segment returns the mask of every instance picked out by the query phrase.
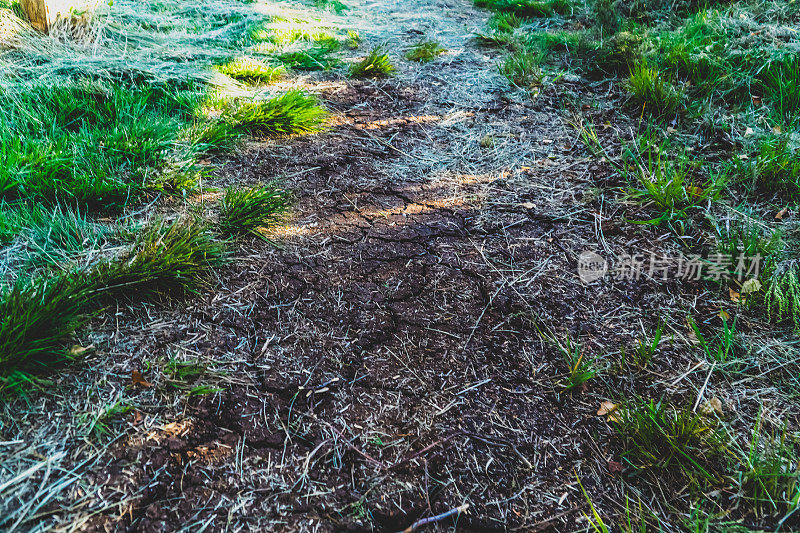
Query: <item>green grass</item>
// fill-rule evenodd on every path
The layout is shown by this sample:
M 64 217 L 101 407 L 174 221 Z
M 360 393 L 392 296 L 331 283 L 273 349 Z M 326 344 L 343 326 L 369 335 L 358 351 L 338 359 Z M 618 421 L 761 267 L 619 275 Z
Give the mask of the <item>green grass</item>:
M 131 294 L 139 297 L 155 293 L 191 293 L 208 284 L 211 271 L 226 262 L 226 253 L 224 244 L 216 240 L 205 223 L 195 220 L 178 219 L 174 221 L 158 220 L 138 232 L 134 241 L 122 254 L 110 260 L 100 262 L 89 271 L 85 281 L 96 298 L 121 298 Z
M 540 66 L 545 56 L 540 52 L 524 49 L 514 52 L 506 57 L 504 61 L 499 66 L 500 73 L 507 78 L 511 84 L 521 89 L 530 89 L 541 84 L 542 80 L 542 72 Z
M 32 375 L 40 374 L 71 358 L 65 344 L 75 331 L 88 321 L 85 305 L 90 289 L 81 284 L 78 275 L 67 273 L 49 278 L 22 279 L 0 292 L 0 391 L 21 389 L 34 382 Z
M 800 331 L 800 264 L 795 260 L 789 260 L 778 265 L 766 283 L 766 288 L 764 296 L 764 304 L 768 317 L 777 322 L 787 321 L 794 327 L 795 331 Z
M 761 141 L 752 166 L 753 178 L 753 189 L 763 194 L 776 195 L 784 200 L 794 200 L 800 198 L 800 148 L 790 135 L 781 134 L 767 137 Z
M 13 93 L 3 92 L 0 96 L 0 196 L 8 199 L 27 198 L 47 202 L 67 202 L 99 208 L 120 207 L 142 196 L 147 190 L 156 188 L 166 174 L 181 174 L 187 187 L 193 186 L 196 174 L 195 166 L 199 148 L 185 136 L 191 120 L 191 110 L 184 109 L 166 94 L 149 87 L 76 82 L 57 86 L 34 85 Z
M 744 275 L 752 271 L 751 278 L 755 275 L 757 269 L 760 274 L 772 272 L 773 263 L 784 247 L 781 229 L 771 230 L 752 213 L 743 213 L 740 218 L 717 221 L 714 225 L 717 249 L 720 253 L 731 257 L 729 268 L 731 272 L 742 271 L 740 281 L 744 281 Z
M 266 84 L 272 83 L 281 79 L 286 75 L 286 69 L 282 66 L 271 66 L 262 61 L 256 59 L 245 57 L 240 57 L 226 63 L 217 67 L 218 71 L 234 79 L 249 83 Z
M 569 0 L 545 0 L 541 1 L 533 0 L 475 0 L 474 2 L 477 7 L 495 10 L 495 11 L 511 13 L 519 17 L 549 17 L 556 14 L 567 15 L 571 12 L 572 6 Z
M 522 25 L 523 20 L 513 12 L 498 12 L 493 14 L 487 22 L 487 26 L 493 31 L 501 33 L 512 33 Z
M 222 200 L 219 225 L 220 231 L 227 236 L 248 235 L 261 236 L 260 230 L 270 224 L 282 213 L 287 209 L 289 201 L 286 193 L 273 185 L 264 185 L 246 188 L 228 188 Z
M 721 172 L 714 172 L 709 176 L 705 176 L 697 164 L 692 162 L 686 155 L 679 153 L 671 157 L 667 156 L 670 151 L 667 145 L 656 146 L 645 141 L 643 153 L 638 149 L 626 151 L 627 162 L 623 167 L 623 172 L 630 184 L 626 192 L 629 197 L 656 211 L 660 220 L 669 220 L 685 216 L 688 209 L 712 202 L 719 198 L 727 184 L 727 176 Z
M 715 422 L 687 409 L 678 409 L 661 402 L 633 402 L 618 408 L 618 420 L 615 424 L 615 428 L 624 445 L 625 450 L 623 456 L 627 463 L 636 469 L 653 470 L 675 474 L 681 473 L 711 481 L 717 477 L 714 471 L 714 461 L 724 454 L 726 447 L 725 441 L 718 430 Z
M 756 511 L 767 514 L 778 513 L 778 516 L 791 514 L 800 508 L 800 443 L 785 429 L 774 435 L 762 435 L 761 418 L 759 415 L 749 449 L 742 462 L 742 468 L 738 475 L 740 486 Z
M 641 61 L 632 67 L 627 86 L 630 93 L 635 102 L 641 107 L 643 112 L 660 117 L 674 115 L 681 105 L 682 95 L 664 75 L 655 68 L 649 67 Z
M 438 41 L 426 40 L 423 39 L 408 50 L 405 55 L 407 60 L 421 62 L 429 62 L 447 51 L 439 45 Z
M 556 342 L 556 346 L 561 353 L 563 359 L 567 366 L 567 373 L 563 385 L 564 389 L 569 391 L 581 388 L 590 380 L 596 377 L 598 373 L 594 360 L 585 358 L 585 347 L 581 344 L 577 343 L 568 336 L 561 342 Z
M 293 70 L 306 71 L 322 71 L 329 70 L 339 65 L 341 61 L 332 55 L 339 49 L 340 43 L 334 39 L 333 40 L 317 41 L 315 46 L 293 51 L 283 53 L 276 55 L 277 59 Z
M 373 49 L 361 60 L 351 65 L 349 69 L 349 76 L 356 78 L 383 78 L 391 75 L 395 69 L 383 47 L 379 46 Z
M 315 96 L 305 94 L 298 90 L 292 90 L 278 97 L 269 100 L 259 101 L 247 101 L 229 105 L 225 111 L 225 117 L 235 129 L 243 132 L 264 134 L 273 136 L 278 135 L 304 134 L 317 132 L 322 129 L 328 114 Z

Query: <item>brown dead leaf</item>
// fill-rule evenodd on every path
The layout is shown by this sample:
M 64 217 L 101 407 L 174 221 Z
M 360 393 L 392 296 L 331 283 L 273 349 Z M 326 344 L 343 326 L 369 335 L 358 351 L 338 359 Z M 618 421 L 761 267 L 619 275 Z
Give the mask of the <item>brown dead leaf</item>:
M 94 345 L 90 345 L 85 347 L 78 345 L 73 345 L 69 351 L 69 357 L 74 358 L 79 357 L 85 355 L 93 350 L 94 350 Z
M 752 104 L 758 106 L 762 104 L 762 98 L 758 96 L 751 96 Z
M 133 386 L 140 386 L 144 388 L 149 388 L 153 386 L 153 384 L 145 380 L 141 372 L 137 370 L 133 370 L 131 377 Z
M 775 125 L 777 126 L 772 127 L 772 133 L 776 135 L 778 135 L 782 134 L 782 127 L 779 125 Z
M 137 425 L 141 423 L 144 418 L 142 414 L 139 410 L 135 410 L 133 414 L 133 418 L 132 423 L 133 425 Z
M 735 291 L 731 288 L 729 288 L 729 292 L 730 300 L 737 303 L 740 302 L 741 298 L 739 292 Z
M 783 208 L 775 215 L 775 219 L 778 220 L 783 220 L 783 218 L 788 212 L 788 208 Z
M 607 421 L 612 422 L 620 422 L 621 420 L 619 416 L 618 409 L 618 405 L 610 401 L 606 400 L 601 403 L 597 413 L 598 416 L 606 416 Z
M 620 462 L 616 461 L 610 460 L 608 462 L 608 469 L 610 473 L 614 474 L 618 473 L 622 473 L 623 469 L 623 465 Z
M 716 413 L 722 416 L 723 412 L 723 408 L 722 403 L 720 399 L 716 397 L 712 397 L 701 404 L 699 409 L 702 414 L 709 415 Z
M 719 315 L 722 320 L 726 320 L 726 321 L 730 319 L 730 316 L 728 312 L 727 312 L 723 309 L 724 310 L 720 310 Z

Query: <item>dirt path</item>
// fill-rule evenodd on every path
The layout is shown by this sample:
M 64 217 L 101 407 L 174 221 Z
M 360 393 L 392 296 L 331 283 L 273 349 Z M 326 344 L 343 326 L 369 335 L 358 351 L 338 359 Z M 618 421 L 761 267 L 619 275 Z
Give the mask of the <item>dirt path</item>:
M 108 449 L 111 460 L 90 468 L 89 481 L 99 486 L 109 509 L 89 518 L 81 528 L 101 531 L 238 530 L 401 530 L 416 520 L 469 503 L 471 508 L 456 521 L 464 531 L 500 531 L 509 528 L 572 530 L 584 522 L 586 503 L 575 480 L 577 474 L 589 492 L 609 491 L 614 484 L 607 424 L 594 415 L 603 392 L 563 393 L 558 383 L 566 368 L 556 351 L 542 342 L 536 325 L 582 334 L 587 345 L 636 328 L 637 307 L 656 307 L 658 302 L 644 284 L 604 293 L 583 287 L 577 278 L 576 257 L 596 236 L 599 218 L 588 208 L 594 183 L 602 177 L 575 146 L 564 108 L 571 81 L 547 89 L 535 100 L 511 91 L 497 71 L 493 52 L 477 47 L 471 35 L 489 16 L 461 0 L 365 2 L 352 8 L 351 21 L 370 42 L 387 41 L 395 51 L 427 34 L 450 51 L 435 63 L 420 65 L 398 60 L 400 71 L 391 81 L 323 83 L 322 96 L 339 117 L 329 133 L 286 142 L 254 144 L 223 166 L 215 180 L 249 182 L 280 176 L 299 199 L 292 221 L 274 235 L 280 247 L 252 243 L 237 266 L 219 274 L 225 287 L 189 306 L 154 312 L 147 306 L 120 312 L 109 351 L 119 364 L 110 374 L 121 383 L 135 369 L 174 357 L 216 362 L 203 379 L 224 389 L 218 394 L 165 401 L 160 386 L 141 390 L 134 431 Z M 604 331 L 595 330 L 596 317 L 604 317 Z

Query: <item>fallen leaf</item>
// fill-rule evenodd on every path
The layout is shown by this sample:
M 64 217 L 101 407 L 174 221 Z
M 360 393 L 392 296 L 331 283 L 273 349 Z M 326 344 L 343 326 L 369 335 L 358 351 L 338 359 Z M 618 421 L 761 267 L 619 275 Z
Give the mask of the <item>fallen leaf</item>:
M 597 412 L 597 416 L 605 416 L 617 408 L 617 405 L 610 401 L 603 401 L 600 406 Z
M 720 311 L 719 315 L 721 319 L 726 320 L 726 321 L 730 319 L 730 315 L 724 310 L 720 310 Z
M 758 96 L 751 96 L 752 101 L 753 105 L 761 105 L 762 101 L 762 98 Z
M 763 287 L 760 281 L 756 279 L 749 279 L 742 285 L 741 292 L 740 290 L 741 295 L 745 295 L 755 293 L 759 291 Z
M 729 295 L 732 302 L 736 302 L 738 303 L 741 299 L 739 292 L 734 291 L 733 289 L 729 288 Z
M 137 425 L 141 423 L 144 417 L 143 416 L 141 412 L 137 410 L 135 410 L 133 414 L 133 419 L 132 423 L 133 425 Z
M 82 356 L 93 350 L 94 350 L 94 345 L 90 345 L 85 347 L 78 345 L 73 345 L 69 351 L 69 357 L 74 358 Z
M 623 471 L 623 466 L 620 462 L 611 460 L 609 460 L 608 463 L 608 469 L 611 474 L 620 473 Z
M 778 212 L 775 216 L 775 219 L 778 220 L 782 220 L 784 216 L 788 213 L 788 208 L 784 208 Z
M 718 397 L 713 397 L 702 403 L 699 409 L 702 414 L 709 415 L 716 413 L 722 416 L 723 412 L 722 402 Z
M 526 209 L 534 209 L 536 205 L 530 202 L 523 202 L 525 203 L 521 203 L 520 206 Z
M 153 384 L 145 380 L 141 372 L 137 370 L 133 370 L 131 377 L 133 386 L 140 386 L 144 388 L 149 388 L 153 386 Z
M 747 137 L 748 136 L 750 136 L 754 134 L 754 130 L 752 128 L 748 127 L 747 129 L 746 127 L 745 134 L 743 134 Z
M 620 422 L 621 420 L 618 413 L 618 405 L 610 401 L 603 401 L 600 406 L 597 412 L 597 416 L 606 416 L 609 422 Z
M 672 127 L 673 126 L 668 126 L 666 131 L 667 131 L 668 134 L 672 134 L 676 132 L 677 131 L 676 128 Z
M 553 140 L 551 139 L 544 139 L 540 142 L 542 142 L 542 144 L 548 145 L 553 143 Z
M 493 136 L 487 134 L 481 138 L 479 143 L 482 148 L 489 148 L 494 146 L 494 140 Z
M 780 135 L 782 132 L 782 127 L 779 125 L 777 125 L 772 128 L 772 133 L 776 135 Z

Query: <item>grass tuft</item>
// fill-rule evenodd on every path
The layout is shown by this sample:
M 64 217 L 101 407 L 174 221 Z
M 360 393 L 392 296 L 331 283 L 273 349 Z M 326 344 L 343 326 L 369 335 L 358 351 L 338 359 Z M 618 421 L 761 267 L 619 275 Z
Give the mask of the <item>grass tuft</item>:
M 86 323 L 85 304 L 88 297 L 88 288 L 81 286 L 76 275 L 70 273 L 55 277 L 20 281 L 0 293 L 0 391 L 7 390 L 15 391 L 33 382 L 32 375 L 50 370 L 59 363 L 69 359 L 70 355 L 65 346 L 65 341 L 80 327 Z
M 260 229 L 266 227 L 288 208 L 289 201 L 286 193 L 272 185 L 264 185 L 242 189 L 229 188 L 222 201 L 219 225 L 221 233 L 228 236 L 249 235 L 261 236 Z
M 268 84 L 279 80 L 285 76 L 287 70 L 282 66 L 271 66 L 261 61 L 252 58 L 240 57 L 217 67 L 219 72 L 237 80 L 249 83 Z
M 714 422 L 687 409 L 678 409 L 661 402 L 649 401 L 628 404 L 618 409 L 617 414 L 616 429 L 624 444 L 626 461 L 637 469 L 648 469 L 667 470 L 689 474 L 698 474 L 709 480 L 714 479 L 711 469 L 712 460 L 720 455 L 725 448 L 725 443 Z
M 238 130 L 250 133 L 258 133 L 270 135 L 285 135 L 311 133 L 317 132 L 321 130 L 328 115 L 327 111 L 319 105 L 319 101 L 315 96 L 307 95 L 298 90 L 292 90 L 281 96 L 269 100 L 244 102 L 229 105 L 225 115 L 227 120 Z
M 509 55 L 499 67 L 500 72 L 507 78 L 510 83 L 519 88 L 527 90 L 540 85 L 542 81 L 542 72 L 540 66 L 544 58 L 543 53 L 526 50 L 519 50 Z
M 113 260 L 100 263 L 91 270 L 86 282 L 96 297 L 121 297 L 126 295 L 174 292 L 195 292 L 199 288 L 207 285 L 208 277 L 213 268 L 226 263 L 225 245 L 215 239 L 205 223 L 194 220 L 179 219 L 174 221 L 158 220 L 142 230 L 128 250 Z
M 421 40 L 406 52 L 405 56 L 408 60 L 422 62 L 430 62 L 440 55 L 446 52 L 446 50 L 440 46 L 438 42 L 430 40 Z
M 657 69 L 649 67 L 642 61 L 632 67 L 628 84 L 628 89 L 636 102 L 643 107 L 643 111 L 658 116 L 674 115 L 680 107 L 682 99 L 681 93 L 668 81 L 663 76 Z
M 350 77 L 361 78 L 382 78 L 391 75 L 395 69 L 383 47 L 378 46 L 369 52 L 365 58 L 358 62 L 351 65 L 349 71 Z
M 565 15 L 569 14 L 572 10 L 572 6 L 570 0 L 545 0 L 541 1 L 535 0 L 475 0 L 475 6 L 482 8 L 491 9 L 496 11 L 512 13 L 520 17 L 549 17 L 556 14 Z

